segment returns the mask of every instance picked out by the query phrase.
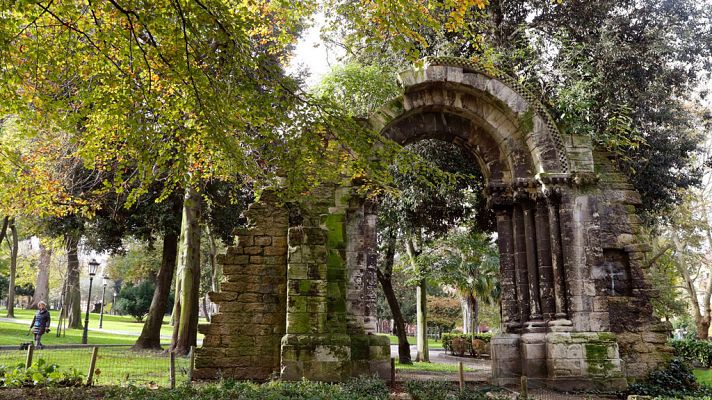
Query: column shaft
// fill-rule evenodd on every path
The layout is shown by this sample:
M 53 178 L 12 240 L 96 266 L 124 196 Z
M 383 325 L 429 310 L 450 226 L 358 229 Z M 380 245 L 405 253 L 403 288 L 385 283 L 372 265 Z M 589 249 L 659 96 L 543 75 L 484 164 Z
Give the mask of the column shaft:
M 535 228 L 535 207 L 530 202 L 524 206 L 523 212 L 524 220 L 526 263 L 527 268 L 529 296 L 530 302 L 530 320 L 542 320 L 541 304 L 539 290 L 539 274 L 537 262 L 536 237 Z
M 496 209 L 496 214 L 498 237 L 497 241 L 500 255 L 500 261 L 501 291 L 502 323 L 505 332 L 511 332 L 520 326 L 520 314 L 517 296 L 517 284 L 514 253 L 514 241 L 512 221 L 512 208 Z
M 528 282 L 527 257 L 524 215 L 521 205 L 517 204 L 514 207 L 512 222 L 514 235 L 514 256 L 516 276 L 517 293 L 520 315 L 520 322 L 524 323 L 529 320 L 530 312 L 530 300 Z
M 552 200 L 548 205 L 550 234 L 551 240 L 552 268 L 554 283 L 555 315 L 556 319 L 566 319 L 568 315 L 566 308 L 565 281 L 565 276 L 563 260 L 560 223 L 559 214 L 559 204 Z
M 539 281 L 542 311 L 544 318 L 548 320 L 553 319 L 555 314 L 554 285 L 554 280 L 552 268 L 552 259 L 550 239 L 548 207 L 542 199 L 536 202 L 536 214 L 535 212 L 537 254 L 539 273 Z

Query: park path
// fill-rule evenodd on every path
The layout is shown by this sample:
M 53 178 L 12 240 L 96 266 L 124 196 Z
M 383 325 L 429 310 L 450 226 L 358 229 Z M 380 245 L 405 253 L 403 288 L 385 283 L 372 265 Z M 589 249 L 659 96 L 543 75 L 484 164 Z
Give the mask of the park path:
M 141 333 L 133 331 L 115 330 L 111 330 L 88 327 L 88 331 L 98 332 L 112 334 L 129 336 L 138 337 Z M 0 322 L 8 322 L 12 323 L 23 324 L 29 328 L 32 321 L 23 319 L 0 317 Z M 160 338 L 170 340 L 172 336 L 168 335 L 161 335 Z M 198 339 L 199 344 L 203 343 L 201 339 Z

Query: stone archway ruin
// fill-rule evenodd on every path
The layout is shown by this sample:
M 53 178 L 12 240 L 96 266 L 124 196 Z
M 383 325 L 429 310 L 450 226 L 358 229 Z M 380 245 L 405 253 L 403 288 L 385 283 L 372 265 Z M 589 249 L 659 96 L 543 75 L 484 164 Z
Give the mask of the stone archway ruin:
M 423 66 L 401 74 L 405 94 L 371 116 L 370 125 L 401 145 L 428 138 L 446 140 L 471 151 L 487 181 L 487 201 L 496 214 L 502 290 L 502 331 L 492 342 L 493 384 L 514 384 L 523 375 L 561 390 L 625 387 L 627 378 L 641 378 L 666 359 L 668 326 L 653 319 L 649 299 L 652 293 L 642 276 L 646 253 L 636 209 L 641 199 L 623 175 L 616 171 L 604 152 L 596 152 L 587 136 L 561 135 L 551 117 L 533 95 L 508 76 L 460 58 L 425 58 Z M 200 326 L 206 338 L 196 357 L 196 378 L 228 377 L 266 379 L 277 373 L 285 379 L 339 380 L 362 373 L 389 376 L 389 342 L 375 333 L 376 207 L 346 187 L 324 186 L 314 200 L 302 205 L 297 221 L 290 221 L 289 213 L 266 196 L 247 211 L 250 227 L 238 233 L 238 242 L 221 259 L 226 280 L 220 293 L 210 295 L 222 310 L 210 325 Z

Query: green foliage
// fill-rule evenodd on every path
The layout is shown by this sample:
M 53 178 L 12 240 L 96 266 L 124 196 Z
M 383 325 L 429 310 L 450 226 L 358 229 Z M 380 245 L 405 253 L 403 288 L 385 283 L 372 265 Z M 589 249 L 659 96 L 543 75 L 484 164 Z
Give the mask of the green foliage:
M 705 340 L 686 339 L 682 340 L 674 340 L 670 341 L 671 346 L 673 347 L 675 356 L 687 362 L 697 362 L 707 368 L 712 367 L 712 342 Z
M 109 389 L 104 399 L 111 400 L 138 399 L 144 400 L 169 400 L 190 398 L 196 400 L 225 400 L 229 399 L 260 400 L 315 400 L 319 399 L 342 400 L 385 400 L 389 398 L 389 392 L 384 382 L 376 378 L 362 377 L 352 379 L 342 384 L 333 384 L 303 380 L 298 382 L 290 382 L 276 381 L 260 384 L 242 381 L 227 380 L 217 384 L 209 384 L 198 386 L 185 386 L 170 390 L 164 389 L 152 390 L 138 387 L 118 388 Z
M 33 363 L 27 370 L 22 363 L 14 367 L 8 367 L 0 365 L 0 387 L 13 388 L 27 387 L 46 386 L 62 387 L 69 386 L 78 386 L 82 384 L 83 380 L 83 375 L 75 369 L 71 368 L 67 371 L 60 370 L 58 365 L 54 364 L 48 364 L 45 360 L 40 358 Z
M 136 285 L 129 284 L 124 287 L 119 294 L 115 306 L 115 310 L 121 313 L 130 315 L 140 322 L 145 317 L 149 310 L 155 289 L 155 284 L 150 281 L 143 281 Z M 172 300 L 169 298 L 168 310 L 172 309 Z
M 371 400 L 388 399 L 390 394 L 390 390 L 383 380 L 376 377 L 361 376 L 361 377 L 349 379 L 341 385 L 344 391 L 355 398 L 366 400 Z
M 363 65 L 353 62 L 345 65 L 336 67 L 324 77 L 314 91 L 318 97 L 328 98 L 332 102 L 342 105 L 351 115 L 359 117 L 367 117 L 388 101 L 400 94 L 401 90 L 397 84 L 394 71 L 375 65 Z
M 158 246 L 129 238 L 123 241 L 124 251 L 111 256 L 107 262 L 107 275 L 115 279 L 124 282 L 135 284 L 155 277 L 159 269 L 161 262 L 161 248 L 162 242 L 158 241 Z
M 477 166 L 470 155 L 456 145 L 438 140 L 423 140 L 406 147 L 406 152 L 400 152 L 390 167 L 394 178 L 395 193 L 384 196 L 381 201 L 379 217 L 382 227 L 398 227 L 407 232 L 415 232 L 421 229 L 431 238 L 442 235 L 452 227 L 475 216 L 485 221 L 490 214 L 482 211 L 485 202 L 481 193 L 484 185 L 484 180 Z
M 434 381 L 407 381 L 404 386 L 407 392 L 412 396 L 414 400 L 482 400 L 489 399 L 508 398 L 505 396 L 500 396 L 488 394 L 489 388 L 485 388 L 479 389 L 467 387 L 461 392 L 457 386 L 450 382 Z
M 440 332 L 447 331 L 451 331 L 457 323 L 461 321 L 461 308 L 460 301 L 456 298 L 449 296 L 427 296 L 428 310 L 428 327 L 437 327 Z
M 628 394 L 634 394 L 652 396 L 668 396 L 676 398 L 681 398 L 687 396 L 712 396 L 712 387 L 698 384 L 690 366 L 682 360 L 677 359 L 673 359 L 668 365 L 662 368 L 651 372 L 644 382 L 631 384 L 628 389 Z

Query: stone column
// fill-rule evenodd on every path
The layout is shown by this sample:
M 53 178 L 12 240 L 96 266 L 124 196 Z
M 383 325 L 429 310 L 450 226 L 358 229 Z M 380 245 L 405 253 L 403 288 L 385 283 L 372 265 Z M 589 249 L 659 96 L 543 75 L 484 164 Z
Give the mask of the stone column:
M 549 225 L 552 262 L 552 268 L 554 283 L 555 315 L 555 319 L 567 319 L 568 315 L 567 310 L 565 284 L 566 280 L 564 268 L 562 249 L 562 240 L 560 227 L 559 210 L 559 203 L 560 199 L 557 191 L 549 191 L 547 194 L 547 201 L 549 220 Z
M 542 319 L 541 305 L 539 287 L 539 274 L 537 262 L 536 233 L 535 235 L 535 208 L 533 203 L 526 201 L 523 206 L 524 231 L 525 239 L 526 263 L 526 267 L 528 278 L 528 283 L 530 310 L 530 320 L 534 321 L 538 321 Z
M 504 205 L 495 208 L 497 224 L 498 239 L 497 240 L 500 256 L 501 296 L 502 318 L 503 332 L 514 332 L 521 328 L 520 317 L 520 313 L 517 300 L 516 273 L 514 255 L 514 241 L 512 221 L 512 208 L 511 203 L 508 207 Z
M 539 273 L 540 293 L 542 305 L 542 312 L 545 319 L 550 320 L 554 318 L 555 312 L 554 285 L 554 280 L 552 268 L 552 259 L 549 226 L 549 220 L 548 209 L 544 199 L 538 199 L 536 203 L 536 211 L 535 215 L 537 246 L 537 253 Z
M 514 253 L 515 270 L 517 290 L 517 297 L 520 315 L 519 321 L 523 323 L 529 320 L 530 312 L 530 305 L 526 246 L 525 240 L 524 213 L 521 204 L 515 204 L 513 210 L 513 221 Z

